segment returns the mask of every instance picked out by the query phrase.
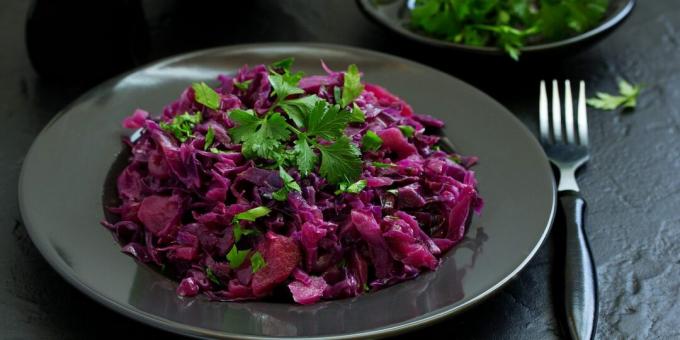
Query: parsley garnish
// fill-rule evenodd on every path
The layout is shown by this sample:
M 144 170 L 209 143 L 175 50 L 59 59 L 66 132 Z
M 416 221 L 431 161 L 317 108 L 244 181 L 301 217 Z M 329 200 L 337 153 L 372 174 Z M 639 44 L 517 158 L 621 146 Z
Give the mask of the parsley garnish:
M 241 152 L 247 157 L 251 158 L 256 156 L 267 159 L 274 159 L 274 154 L 281 145 L 281 142 L 289 138 L 290 132 L 287 128 L 288 124 L 284 118 L 278 113 L 273 113 L 263 118 L 258 117 L 250 110 L 245 111 L 238 109 L 234 109 L 230 114 L 230 118 L 240 125 L 230 129 L 232 136 L 236 142 L 242 142 L 242 148 Z
M 306 125 L 307 129 L 306 134 L 308 136 L 314 136 L 323 138 L 327 140 L 332 140 L 340 137 L 344 135 L 344 129 L 348 124 L 350 116 L 347 111 L 342 111 L 338 105 L 330 105 L 324 101 L 318 101 L 309 114 Z
M 615 95 L 599 92 L 597 94 L 597 98 L 591 98 L 587 100 L 587 103 L 594 108 L 605 110 L 614 110 L 620 107 L 632 109 L 636 107 L 638 97 L 642 88 L 640 85 L 632 85 L 623 79 L 619 79 L 618 86 L 620 95 Z
M 378 168 L 388 168 L 396 166 L 396 164 L 392 163 L 373 162 L 372 163 L 371 161 L 371 165 Z
M 362 138 L 362 141 L 361 141 L 363 149 L 369 151 L 377 151 L 382 146 L 383 142 L 381 138 L 374 132 L 370 130 L 368 130 Z
M 360 81 L 360 74 L 358 69 L 356 65 L 352 63 L 344 74 L 344 81 L 341 99 L 340 103 L 342 107 L 346 107 L 356 99 L 360 95 L 364 88 Z
M 234 81 L 233 85 L 237 88 L 243 91 L 247 91 L 249 87 L 252 82 L 252 80 L 245 80 L 247 81 L 240 82 Z
M 265 260 L 262 255 L 259 251 L 256 251 L 251 257 L 250 259 L 251 263 L 251 267 L 252 273 L 256 273 L 267 265 Z
M 211 267 L 206 267 L 205 271 L 206 275 L 209 280 L 217 285 L 221 285 L 221 283 L 220 281 L 210 268 Z
M 366 186 L 367 185 L 367 181 L 363 179 L 356 182 L 350 184 L 345 182 L 341 182 L 339 185 L 339 189 L 335 191 L 336 196 L 337 195 L 344 192 L 346 193 L 357 194 L 363 190 Z
M 402 133 L 406 138 L 410 138 L 414 136 L 415 130 L 412 126 L 406 125 L 400 125 L 399 128 Z
M 301 188 L 297 182 L 295 182 L 294 178 L 287 173 L 282 167 L 279 168 L 279 174 L 284 183 L 282 187 L 278 190 L 273 193 L 272 192 L 272 196 L 275 200 L 282 201 L 286 200 L 290 191 L 294 191 L 301 192 Z
M 193 116 L 187 112 L 180 115 L 176 115 L 173 119 L 171 123 L 160 122 L 159 125 L 162 129 L 171 134 L 175 136 L 175 138 L 181 142 L 185 142 L 189 137 L 193 137 L 193 130 L 195 126 L 201 122 L 202 118 L 200 112 L 196 112 Z
M 232 220 L 234 238 L 234 242 L 238 242 L 244 234 L 246 236 L 259 232 L 255 229 L 243 229 L 240 223 L 241 220 L 253 222 L 258 218 L 268 215 L 272 211 L 268 208 L 263 206 L 258 206 L 258 207 L 236 214 Z
M 261 217 L 267 216 L 271 211 L 270 209 L 264 206 L 260 206 L 253 208 L 235 215 L 234 220 L 236 222 L 243 220 L 252 222 Z
M 241 152 L 248 158 L 259 158 L 272 161 L 268 166 L 279 167 L 289 164 L 295 165 L 303 176 L 308 175 L 320 161 L 320 173 L 332 184 L 337 184 L 343 181 L 350 182 L 358 180 L 361 169 L 360 152 L 343 133 L 350 122 L 360 122 L 366 119 L 362 111 L 355 105 L 351 112 L 344 109 L 363 91 L 359 72 L 355 65 L 350 66 L 345 75 L 345 86 L 337 94 L 338 98 L 344 105 L 332 105 L 315 95 L 301 96 L 305 92 L 297 86 L 303 73 L 290 73 L 291 59 L 272 64 L 269 68 L 269 78 L 275 100 L 268 112 L 260 117 L 251 110 L 236 109 L 231 111 L 230 118 L 237 126 L 229 130 L 233 140 L 242 144 Z M 273 198 L 279 200 L 284 199 L 290 189 L 286 188 L 275 192 Z M 293 126 L 275 109 L 280 109 L 294 122 Z M 289 149 L 292 134 L 294 146 Z
M 215 137 L 213 128 L 211 127 L 209 127 L 207 132 L 205 136 L 204 149 L 205 150 L 209 150 L 214 141 L 214 137 Z
M 353 108 L 350 115 L 349 121 L 352 123 L 361 123 L 365 122 L 365 113 L 360 109 L 356 103 L 353 103 Z
M 274 62 L 269 65 L 269 69 L 271 70 L 275 70 L 280 69 L 284 71 L 289 71 L 292 66 L 294 62 L 294 58 L 293 57 L 289 57 L 284 59 Z
M 302 175 L 304 176 L 308 175 L 310 171 L 314 168 L 318 158 L 311 147 L 309 146 L 306 134 L 300 134 L 299 139 L 295 141 L 295 145 L 294 149 L 297 156 L 296 160 L 298 168 Z
M 317 146 L 321 154 L 320 174 L 326 178 L 332 184 L 337 184 L 343 181 L 352 181 L 359 177 L 361 173 L 361 167 L 362 163 L 359 157 L 361 153 L 357 147 L 352 144 L 346 136 L 343 136 L 334 143 L 330 145 L 319 145 Z
M 214 110 L 218 110 L 220 106 L 220 98 L 219 94 L 203 82 L 199 83 L 194 83 L 192 86 L 195 94 L 195 98 L 198 103 L 202 104 L 207 107 Z
M 226 257 L 230 267 L 233 269 L 239 268 L 243 263 L 247 257 L 250 252 L 250 249 L 240 250 L 237 249 L 236 245 L 234 245 L 227 254 Z

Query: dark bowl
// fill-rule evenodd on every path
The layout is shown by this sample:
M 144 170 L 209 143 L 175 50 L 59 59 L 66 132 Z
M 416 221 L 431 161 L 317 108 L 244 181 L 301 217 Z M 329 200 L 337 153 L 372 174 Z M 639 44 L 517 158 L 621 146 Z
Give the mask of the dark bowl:
M 507 55 L 501 48 L 489 46 L 474 46 L 454 43 L 430 37 L 414 31 L 407 27 L 410 20 L 410 13 L 406 4 L 411 0 L 357 0 L 360 7 L 371 19 L 399 35 L 429 46 L 470 54 L 496 56 L 503 56 Z M 548 54 L 569 54 L 581 51 L 599 41 L 610 33 L 624 21 L 632 11 L 635 5 L 636 0 L 612 0 L 606 13 L 605 17 L 599 25 L 583 33 L 563 40 L 526 46 L 520 49 L 523 57 Z

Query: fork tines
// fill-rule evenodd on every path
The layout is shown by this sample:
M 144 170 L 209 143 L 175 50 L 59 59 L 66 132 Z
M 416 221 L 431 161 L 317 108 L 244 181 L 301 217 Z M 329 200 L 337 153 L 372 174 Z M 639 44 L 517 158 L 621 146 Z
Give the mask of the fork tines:
M 564 86 L 564 116 L 562 113 L 562 106 L 560 102 L 560 97 L 559 88 L 557 80 L 553 80 L 552 85 L 552 115 L 549 114 L 548 103 L 548 98 L 545 81 L 541 81 L 540 86 L 539 116 L 540 120 L 539 124 L 541 141 L 545 143 L 554 143 L 573 144 L 577 145 L 588 146 L 588 134 L 585 86 L 585 82 L 580 80 L 579 87 L 579 93 L 577 107 L 577 117 L 574 116 L 574 110 L 570 80 L 566 80 Z

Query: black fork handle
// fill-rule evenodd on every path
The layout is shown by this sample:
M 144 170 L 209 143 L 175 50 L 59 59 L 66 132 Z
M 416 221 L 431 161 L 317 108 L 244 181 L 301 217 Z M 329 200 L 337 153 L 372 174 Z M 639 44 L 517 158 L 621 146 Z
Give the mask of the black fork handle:
M 593 338 L 595 333 L 598 306 L 597 293 L 597 277 L 589 245 L 584 230 L 584 222 L 585 202 L 578 192 L 572 191 L 565 191 L 560 193 L 560 200 L 565 217 L 566 234 L 564 284 L 564 301 L 566 320 L 566 327 L 571 338 L 575 340 L 589 340 Z

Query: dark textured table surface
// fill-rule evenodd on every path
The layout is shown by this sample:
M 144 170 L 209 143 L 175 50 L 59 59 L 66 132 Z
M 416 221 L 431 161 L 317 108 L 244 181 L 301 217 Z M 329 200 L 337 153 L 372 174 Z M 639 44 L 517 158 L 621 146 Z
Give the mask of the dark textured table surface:
M 143 2 L 149 33 L 149 61 L 177 53 L 213 46 L 266 41 L 313 41 L 351 45 L 387 52 L 423 62 L 466 80 L 499 100 L 534 130 L 539 79 L 585 79 L 591 90 L 614 91 L 617 76 L 646 85 L 637 109 L 631 113 L 590 111 L 592 159 L 580 177 L 581 188 L 589 206 L 586 225 L 598 271 L 600 301 L 598 339 L 680 339 L 680 150 L 680 0 L 641 0 L 628 21 L 604 41 L 587 51 L 568 57 L 500 64 L 463 59 L 441 51 L 423 48 L 395 37 L 365 18 L 352 0 L 250 1 L 230 7 L 209 1 L 208 8 L 187 2 L 153 0 Z M 47 80 L 37 75 L 27 57 L 24 28 L 30 2 L 21 0 L 5 0 L 0 5 L 0 119 L 3 128 L 0 134 L 0 322 L 0 338 L 18 339 L 123 338 L 133 335 L 164 337 L 173 336 L 128 319 L 95 303 L 66 283 L 44 260 L 29 240 L 17 206 L 17 182 L 22 160 L 35 136 L 53 115 L 90 87 L 72 82 Z M 555 289 L 551 278 L 559 267 L 559 237 L 552 236 L 526 269 L 497 294 L 467 312 L 411 335 L 471 338 L 551 339 L 563 337 L 556 316 Z M 57 50 L 53 53 L 70 53 L 74 51 Z M 88 41 L 82 41 L 82 48 L 86 50 Z

